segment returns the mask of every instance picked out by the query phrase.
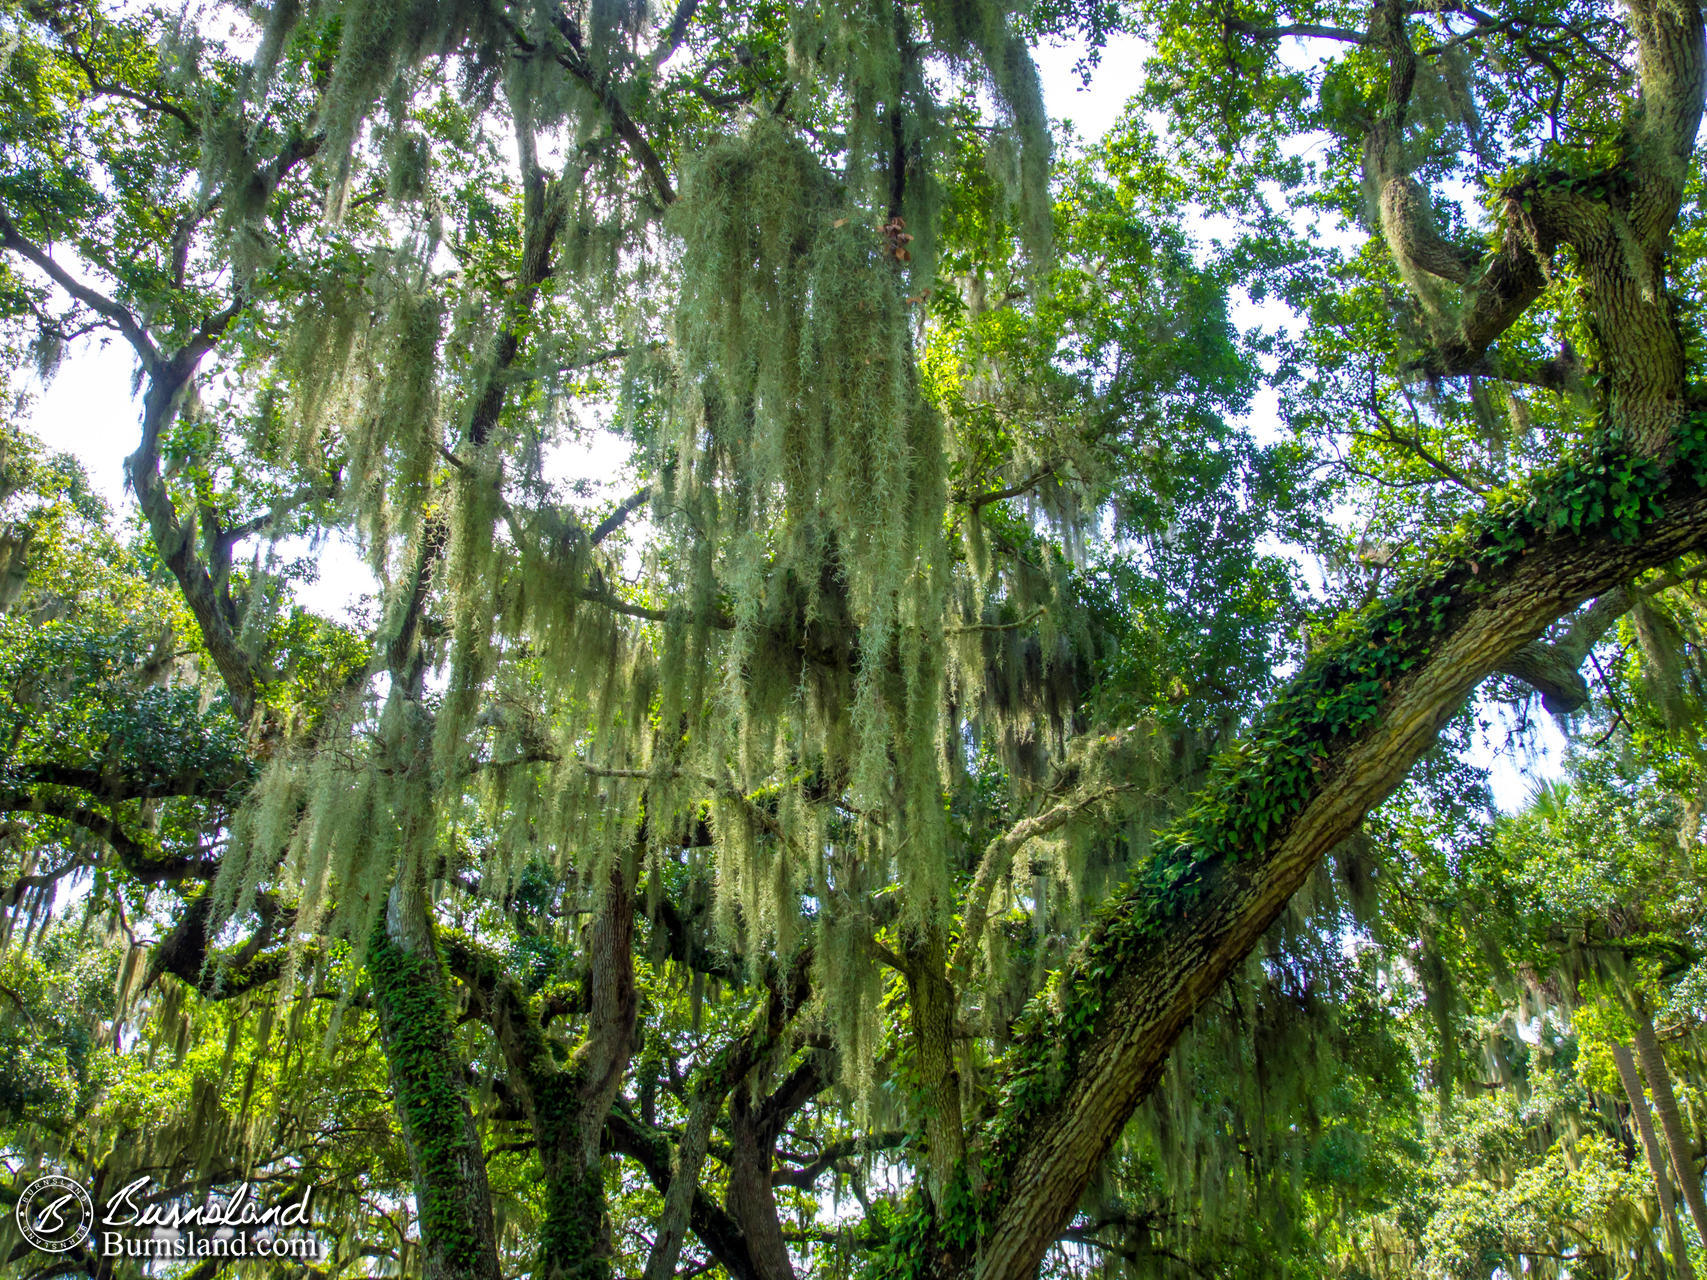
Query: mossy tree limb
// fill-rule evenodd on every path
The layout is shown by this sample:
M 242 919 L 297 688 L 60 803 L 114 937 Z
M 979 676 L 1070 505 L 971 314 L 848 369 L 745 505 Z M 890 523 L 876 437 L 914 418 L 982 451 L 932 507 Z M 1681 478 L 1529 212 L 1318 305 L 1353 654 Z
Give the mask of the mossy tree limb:
M 1138 1103 L 1153 1088 L 1183 1027 L 1274 921 L 1318 861 L 1392 791 L 1477 684 L 1570 608 L 1707 542 L 1707 496 L 1699 482 L 1698 441 L 1670 476 L 1653 471 L 1645 522 L 1599 510 L 1592 524 L 1534 527 L 1530 517 L 1551 509 L 1545 501 L 1489 521 L 1464 555 L 1383 608 L 1366 631 L 1313 660 L 1256 726 L 1245 754 L 1224 764 L 1175 837 L 1178 845 L 1103 909 L 1101 923 L 1059 980 L 1055 1009 L 1038 1023 L 1011 1063 L 1001 1108 L 985 1132 L 982 1164 L 990 1183 L 980 1209 L 945 1234 L 961 1243 L 960 1267 L 984 1280 L 1019 1280 L 1029 1274 L 1072 1214 L 1101 1161 Z M 1356 714 L 1335 706 L 1345 699 L 1368 701 Z
M 940 1200 L 965 1160 L 965 1141 L 960 1078 L 955 1059 L 954 1025 L 957 1004 L 956 991 L 947 975 L 947 946 L 940 930 L 930 923 L 916 929 L 906 952 L 909 1030 L 914 1056 L 914 1083 L 924 1115 L 928 1162 L 927 1185 L 932 1196 Z
M 412 911 L 402 895 L 393 892 L 393 908 L 370 940 L 367 962 L 392 1089 L 415 1184 L 426 1280 L 497 1280 L 499 1269 L 483 1152 L 467 1099 L 463 1063 L 456 1046 L 441 964 L 424 911 Z M 410 928 L 410 916 L 427 929 Z
M 790 1019 L 790 1010 L 778 1009 L 781 992 L 776 987 L 757 1020 L 739 1039 L 729 1044 L 696 1073 L 691 1089 L 688 1119 L 671 1165 L 664 1211 L 658 1223 L 653 1247 L 644 1274 L 644 1280 L 667 1280 L 675 1274 L 675 1266 L 699 1190 L 700 1169 L 707 1152 L 713 1124 L 721 1114 L 725 1100 L 772 1050 Z M 731 1128 L 738 1140 L 742 1128 L 736 1113 L 752 1111 L 738 1098 L 731 1102 Z M 738 1166 L 744 1158 L 752 1164 L 755 1152 L 743 1152 L 737 1139 L 734 1160 Z M 757 1266 L 762 1275 L 769 1275 L 775 1267 L 769 1263 Z M 786 1249 L 782 1259 L 787 1266 Z
M 1685 391 L 1684 346 L 1664 277 L 1707 87 L 1707 57 L 1700 6 L 1642 1 L 1629 4 L 1642 107 L 1631 115 L 1613 159 L 1591 174 L 1540 169 L 1505 189 L 1502 240 L 1485 256 L 1447 243 L 1439 234 L 1404 134 L 1419 66 L 1409 31 L 1413 10 L 1401 0 L 1385 0 L 1375 8 L 1366 42 L 1384 53 L 1388 64 L 1387 86 L 1363 137 L 1363 166 L 1387 247 L 1425 315 L 1430 347 L 1419 362 L 1432 376 L 1463 376 L 1483 364 L 1489 349 L 1540 295 L 1552 273 L 1551 259 L 1559 247 L 1574 251 L 1583 281 L 1585 303 L 1599 342 L 1608 424 L 1645 452 L 1658 452 L 1671 437 L 1683 410 Z M 1442 283 L 1460 286 L 1455 300 L 1443 290 Z
M 759 1017 L 747 1035 L 751 1060 L 744 1073 L 746 1079 L 734 1087 L 727 1109 L 731 1150 L 724 1206 L 745 1237 L 748 1257 L 759 1280 L 794 1280 L 794 1267 L 782 1229 L 774 1191 L 773 1172 L 778 1138 L 793 1116 L 833 1080 L 832 1055 L 821 1049 L 807 1054 L 801 1063 L 771 1090 L 767 1081 L 767 1063 L 780 1048 L 812 992 L 813 947 L 798 950 L 785 970 L 772 969 L 764 978 L 768 993 Z
M 1581 709 L 1588 701 L 1588 689 L 1580 670 L 1589 652 L 1619 618 L 1634 606 L 1634 597 L 1626 588 L 1619 587 L 1600 595 L 1591 606 L 1573 618 L 1564 636 L 1552 644 L 1538 640 L 1522 647 L 1499 668 L 1500 673 L 1515 676 L 1541 693 L 1545 708 L 1556 714 L 1568 714 Z

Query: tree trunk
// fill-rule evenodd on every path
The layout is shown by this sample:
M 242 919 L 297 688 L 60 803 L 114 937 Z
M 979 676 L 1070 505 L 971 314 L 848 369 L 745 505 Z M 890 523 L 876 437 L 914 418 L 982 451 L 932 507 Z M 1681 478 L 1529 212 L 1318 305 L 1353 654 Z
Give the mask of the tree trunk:
M 384 923 L 374 931 L 367 957 L 383 1049 L 389 1066 L 391 1086 L 414 1181 L 417 1213 L 424 1255 L 423 1280 L 498 1280 L 500 1274 L 484 1155 L 467 1099 L 462 1058 L 457 1052 L 440 959 L 425 910 L 417 895 L 401 884 L 394 890 Z
M 614 1258 L 605 1187 L 605 1129 L 633 1048 L 636 1013 L 632 954 L 633 902 L 631 873 L 618 858 L 586 940 L 589 1019 L 585 1037 L 567 1066 L 560 1066 L 541 1021 L 503 959 L 466 938 L 450 934 L 445 945 L 451 966 L 494 1031 L 508 1070 L 507 1079 L 527 1117 L 544 1174 L 545 1214 L 540 1231 L 534 1280 L 610 1280 Z
M 772 1170 L 776 1132 L 765 1120 L 763 1106 L 757 1105 L 745 1086 L 737 1086 L 729 1105 L 732 1153 L 727 1178 L 726 1208 L 742 1229 L 759 1280 L 795 1280 L 795 1273 L 782 1232 L 772 1181 Z
M 586 1034 L 567 1071 L 557 1072 L 529 1090 L 536 1142 L 547 1177 L 547 1218 L 541 1242 L 539 1280 L 608 1280 L 613 1273 L 614 1251 L 605 1192 L 602 1135 L 634 1048 L 637 1011 L 633 961 L 634 876 L 626 858 L 613 859 L 603 899 L 587 937 L 589 1014 Z
M 954 1055 L 955 992 L 944 973 L 948 955 L 940 932 L 933 927 L 907 951 L 908 1014 L 914 1053 L 915 1084 L 923 1106 L 927 1147 L 927 1185 L 933 1200 L 939 1201 L 961 1168 L 966 1153 L 959 1078 Z
M 725 1091 L 705 1082 L 695 1091 L 688 1119 L 674 1159 L 663 1211 L 656 1226 L 653 1245 L 642 1280 L 672 1280 L 680 1250 L 686 1234 L 713 1123 L 721 1109 Z
M 1653 1129 L 1647 1100 L 1630 1046 L 1615 1042 L 1612 1046 L 1613 1058 L 1630 1104 L 1640 1139 L 1654 1182 L 1675 1271 L 1682 1280 L 1694 1280 L 1694 1272 L 1677 1216 L 1671 1181 L 1657 1137 Z
M 1633 1002 L 1634 1045 L 1649 1087 L 1683 1197 L 1702 1241 L 1707 1243 L 1707 1201 L 1704 1197 L 1701 1179 L 1693 1167 L 1692 1150 L 1686 1136 L 1670 1078 L 1645 1000 L 1638 994 Z
M 1061 975 L 1059 1011 L 1037 1035 L 1058 1044 L 1063 1065 L 1031 1067 L 1037 1086 L 1010 1077 L 1011 1098 L 988 1126 L 986 1165 L 996 1170 L 971 1264 L 981 1280 L 1028 1280 L 1135 1108 L 1153 1086 L 1187 1021 L 1250 951 L 1327 850 L 1354 831 L 1366 813 L 1389 795 L 1478 683 L 1567 610 L 1707 541 L 1707 498 L 1691 475 L 1674 475 L 1655 495 L 1663 512 L 1633 528 L 1525 532 L 1522 552 L 1495 562 L 1480 551 L 1444 570 L 1420 593 L 1440 610 L 1424 638 L 1369 637 L 1368 650 L 1335 659 L 1348 670 L 1388 669 L 1402 651 L 1403 666 L 1373 684 L 1381 697 L 1378 715 L 1329 735 L 1308 718 L 1316 695 L 1302 687 L 1326 658 L 1320 653 L 1299 679 L 1296 729 L 1277 711 L 1251 735 L 1255 743 L 1222 771 L 1224 784 L 1192 827 L 1198 846 L 1168 851 L 1186 861 L 1162 889 L 1134 888 L 1132 901 L 1108 903 L 1097 929 Z M 1266 771 L 1285 778 L 1292 797 L 1279 804 L 1242 783 Z M 1213 852 L 1221 829 L 1237 832 L 1236 852 Z M 1267 815 L 1260 830 L 1245 825 L 1245 807 L 1256 805 Z M 1134 917 L 1167 922 L 1146 932 L 1122 931 Z M 1294 706 L 1286 693 L 1275 705 Z M 1022 1054 L 1013 1071 L 1028 1069 Z

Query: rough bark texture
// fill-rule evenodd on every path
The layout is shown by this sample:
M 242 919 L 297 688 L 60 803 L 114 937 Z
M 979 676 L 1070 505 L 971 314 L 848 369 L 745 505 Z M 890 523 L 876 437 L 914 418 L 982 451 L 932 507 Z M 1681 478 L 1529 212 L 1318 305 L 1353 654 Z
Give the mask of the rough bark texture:
M 605 1185 L 606 1127 L 634 1046 L 637 1010 L 633 966 L 633 895 L 631 870 L 620 857 L 612 865 L 604 899 L 587 933 L 589 1018 L 586 1036 L 568 1064 L 560 1066 L 537 1013 L 503 960 L 466 938 L 448 937 L 445 945 L 450 966 L 469 992 L 475 1008 L 493 1031 L 507 1067 L 507 1081 L 528 1121 L 545 1176 L 545 1220 L 541 1228 L 535 1280 L 607 1280 L 614 1270 Z
M 633 878 L 620 857 L 611 866 L 603 902 L 587 936 L 589 1013 L 587 1032 L 567 1071 L 557 1072 L 533 1093 L 536 1139 L 546 1170 L 548 1217 L 542 1237 L 540 1275 L 543 1280 L 604 1280 L 612 1274 L 613 1252 L 604 1181 L 603 1130 L 633 1052 L 637 1011 L 633 961 Z
M 1701 1177 L 1696 1171 L 1669 1073 L 1646 1004 L 1638 997 L 1634 1005 L 1633 1037 L 1636 1053 L 1647 1081 L 1676 1176 L 1700 1238 L 1707 1242 L 1707 1200 L 1704 1196 Z
M 1490 348 L 1545 287 L 1551 255 L 1562 245 L 1575 250 L 1584 282 L 1588 316 L 1599 343 L 1607 424 L 1639 451 L 1658 457 L 1666 448 L 1683 410 L 1686 379 L 1684 349 L 1663 275 L 1701 117 L 1707 70 L 1700 5 L 1669 0 L 1629 0 L 1626 6 L 1636 44 L 1642 103 L 1614 160 L 1598 176 L 1540 173 L 1507 190 L 1502 243 L 1473 270 L 1464 269 L 1471 255 L 1439 236 L 1425 191 L 1415 180 L 1403 135 L 1419 62 L 1408 32 L 1412 7 L 1401 0 L 1380 0 L 1372 19 L 1367 43 L 1384 51 L 1390 64 L 1385 103 L 1364 138 L 1364 176 L 1376 199 L 1382 236 L 1424 313 L 1430 347 L 1419 363 L 1433 375 L 1456 376 L 1476 371 Z M 1439 280 L 1463 285 L 1455 303 L 1439 290 Z
M 786 992 L 775 986 L 756 1024 L 699 1070 L 692 1085 L 689 1117 L 672 1163 L 664 1211 L 658 1222 L 644 1280 L 670 1280 L 699 1193 L 699 1172 L 707 1151 L 711 1129 L 732 1089 L 736 1088 L 772 1050 L 799 1004 L 804 992 Z M 780 1120 L 764 1121 L 749 1103 L 743 1111 L 750 1141 L 768 1141 L 773 1147 Z M 770 1148 L 761 1161 L 758 1152 L 737 1150 L 733 1158 L 749 1171 L 762 1165 L 769 1175 Z M 763 1210 L 762 1197 L 750 1196 L 744 1210 L 754 1212 Z M 758 1233 L 766 1249 L 770 1249 L 768 1238 Z M 767 1252 L 767 1269 L 775 1264 Z M 741 1107 L 744 1099 L 737 1099 L 733 1106 Z M 774 1106 L 774 1097 L 765 1105 Z M 770 1207 L 774 1218 L 774 1198 Z
M 1631 1049 L 1622 1043 L 1613 1043 L 1612 1050 L 1614 1061 L 1629 1102 L 1660 1205 L 1673 1265 L 1682 1280 L 1694 1280 L 1694 1272 L 1677 1216 L 1675 1200 L 1665 1158 L 1652 1125 L 1648 1103 Z
M 1100 1011 L 1059 1103 L 1029 1120 L 1010 1155 L 1008 1185 L 972 1260 L 979 1280 L 1027 1280 L 1072 1213 L 1101 1161 L 1135 1108 L 1154 1085 L 1178 1036 L 1194 1013 L 1254 946 L 1325 852 L 1354 831 L 1366 813 L 1391 793 L 1473 688 L 1557 618 L 1577 605 L 1707 542 L 1707 496 L 1690 480 L 1678 478 L 1664 494 L 1664 512 L 1637 545 L 1560 533 L 1543 539 L 1455 606 L 1425 656 L 1388 694 L 1380 720 L 1320 760 L 1315 784 L 1301 813 L 1241 860 L 1207 868 L 1203 891 L 1160 936 L 1149 936 L 1104 982 Z
M 708 1082 L 696 1090 L 692 1107 L 674 1158 L 663 1210 L 655 1228 L 653 1245 L 642 1280 L 671 1280 L 687 1230 L 713 1123 L 720 1111 L 726 1088 L 718 1088 Z
M 826 1050 L 813 1050 L 768 1093 L 766 1061 L 782 1045 L 789 1025 L 809 997 L 813 948 L 806 947 L 796 954 L 787 972 L 767 979 L 769 990 L 762 1025 L 749 1034 L 752 1068 L 746 1080 L 736 1084 L 729 1103 L 729 1131 L 732 1150 L 727 1175 L 726 1208 L 744 1235 L 751 1263 L 760 1280 L 794 1280 L 795 1274 L 782 1230 L 774 1192 L 773 1168 L 778 1137 L 791 1118 L 829 1084 L 832 1075 Z
M 740 1224 L 758 1280 L 795 1280 L 795 1274 L 781 1228 L 772 1182 L 774 1150 L 779 1128 L 767 1114 L 769 1109 L 755 1103 L 745 1089 L 738 1089 L 731 1099 L 729 1110 L 732 1153 L 727 1173 L 726 1207 L 731 1216 Z
M 210 335 L 148 366 L 141 444 L 126 461 L 126 473 L 163 563 L 172 571 L 231 699 L 234 715 L 246 722 L 255 711 L 257 692 L 257 664 L 239 641 L 240 613 L 224 583 L 217 582 L 197 553 L 195 519 L 182 521 L 158 471 L 161 435 L 172 425 L 182 396 L 202 358 L 212 349 L 215 334 L 224 328 L 228 315 Z M 217 530 L 202 531 L 217 540 Z
M 1523 646 L 1498 668 L 1500 673 L 1515 676 L 1541 693 L 1544 707 L 1555 715 L 1567 715 L 1581 709 L 1588 701 L 1588 687 L 1579 669 L 1589 652 L 1611 626 L 1633 606 L 1635 600 L 1628 591 L 1620 587 L 1602 594 L 1593 605 L 1575 618 L 1562 639 L 1551 644 L 1538 640 Z

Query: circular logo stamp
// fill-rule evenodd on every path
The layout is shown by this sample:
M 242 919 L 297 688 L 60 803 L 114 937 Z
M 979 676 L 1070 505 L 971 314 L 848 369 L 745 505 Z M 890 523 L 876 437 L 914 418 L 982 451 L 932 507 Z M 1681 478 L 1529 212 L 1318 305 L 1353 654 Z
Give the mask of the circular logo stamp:
M 16 1222 L 25 1239 L 38 1250 L 54 1253 L 66 1252 L 82 1243 L 89 1235 L 95 1216 L 93 1203 L 89 1193 L 82 1185 L 67 1177 L 49 1174 L 35 1179 L 24 1188 L 16 1204 Z

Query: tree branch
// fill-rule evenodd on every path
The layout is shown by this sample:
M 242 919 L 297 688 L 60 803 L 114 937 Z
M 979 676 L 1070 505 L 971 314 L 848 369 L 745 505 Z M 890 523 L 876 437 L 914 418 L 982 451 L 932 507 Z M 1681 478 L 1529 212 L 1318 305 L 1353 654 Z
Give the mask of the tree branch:
M 1182 868 L 1175 879 L 1141 880 L 1099 913 L 1102 922 L 1065 968 L 1057 988 L 1061 1009 L 1031 1034 L 1055 1053 L 1048 1071 L 1065 1073 L 1059 1093 L 1038 1095 L 1026 1085 L 1027 1043 L 1018 1047 L 1006 1088 L 1011 1101 L 997 1113 L 989 1138 L 999 1175 L 990 1229 L 980 1239 L 975 1265 L 979 1280 L 1025 1280 L 1067 1222 L 1095 1170 L 1140 1100 L 1150 1092 L 1186 1023 L 1249 952 L 1321 858 L 1395 788 L 1476 685 L 1566 610 L 1707 542 L 1707 495 L 1689 476 L 1675 476 L 1655 497 L 1663 513 L 1636 532 L 1533 532 L 1521 553 L 1475 572 L 1467 560 L 1453 563 L 1407 599 L 1433 598 L 1445 612 L 1399 676 L 1383 685 L 1379 712 L 1332 736 L 1308 719 L 1257 726 L 1250 747 L 1221 767 L 1211 809 L 1195 808 L 1190 840 L 1155 865 Z M 1257 824 L 1248 806 L 1265 803 L 1263 796 L 1239 790 L 1269 775 L 1299 778 L 1304 791 Z M 1277 702 L 1283 708 L 1304 697 L 1324 664 L 1369 662 L 1350 651 L 1316 655 Z M 1236 854 L 1209 843 L 1219 830 L 1238 831 Z M 1364 643 L 1372 655 L 1388 642 L 1372 634 Z M 1152 929 L 1128 929 L 1134 920 L 1157 921 Z
M 159 361 L 159 350 L 141 323 L 127 308 L 72 276 L 43 250 L 25 237 L 4 210 L 0 210 L 0 246 L 19 255 L 37 267 L 65 292 L 110 322 L 130 342 L 146 367 Z
M 1089 808 L 1128 788 L 1124 786 L 1107 786 L 1073 796 L 1040 813 L 1019 821 L 1006 832 L 990 841 L 985 849 L 966 893 L 962 915 L 961 937 L 948 963 L 950 982 L 957 986 L 970 976 L 973 960 L 982 942 L 990 901 L 997 883 L 1007 874 L 1015 854 L 1027 843 L 1052 833 Z
M 644 504 L 652 496 L 652 487 L 646 486 L 633 493 L 593 529 L 589 537 L 590 545 L 597 546 L 617 530 L 626 521 L 627 517 Z
M 1229 16 L 1224 19 L 1226 28 L 1229 32 L 1264 42 L 1274 42 L 1287 38 L 1319 38 L 1360 45 L 1367 43 L 1367 36 L 1353 30 L 1329 25 L 1302 23 L 1268 27 L 1260 27 L 1245 20 Z
M 1579 669 L 1592 648 L 1615 622 L 1632 608 L 1635 600 L 1625 587 L 1616 587 L 1597 598 L 1592 605 L 1574 618 L 1563 638 L 1552 644 L 1539 639 L 1523 646 L 1497 668 L 1498 673 L 1511 675 L 1541 692 L 1544 707 L 1556 716 L 1566 716 L 1586 706 L 1589 698 L 1588 687 Z
M 658 44 L 646 60 L 649 70 L 655 74 L 678 50 L 686 36 L 687 30 L 700 5 L 701 0 L 680 0 L 669 25 Z
M 655 150 L 629 114 L 608 79 L 596 75 L 585 49 L 578 24 L 564 12 L 555 15 L 555 25 L 570 47 L 556 54 L 557 61 L 591 91 L 606 111 L 614 131 L 632 154 L 663 205 L 673 204 L 677 197 L 668 175 Z
M 241 294 L 219 312 L 208 317 L 185 345 L 168 358 L 144 359 L 148 385 L 145 393 L 141 438 L 138 448 L 125 462 L 127 475 L 162 560 L 174 575 L 231 698 L 233 710 L 240 722 L 247 722 L 253 714 L 262 677 L 260 665 L 242 648 L 227 612 L 221 588 L 195 551 L 194 520 L 182 522 L 159 472 L 160 439 L 176 415 L 179 398 L 202 360 L 213 348 L 245 304 Z

